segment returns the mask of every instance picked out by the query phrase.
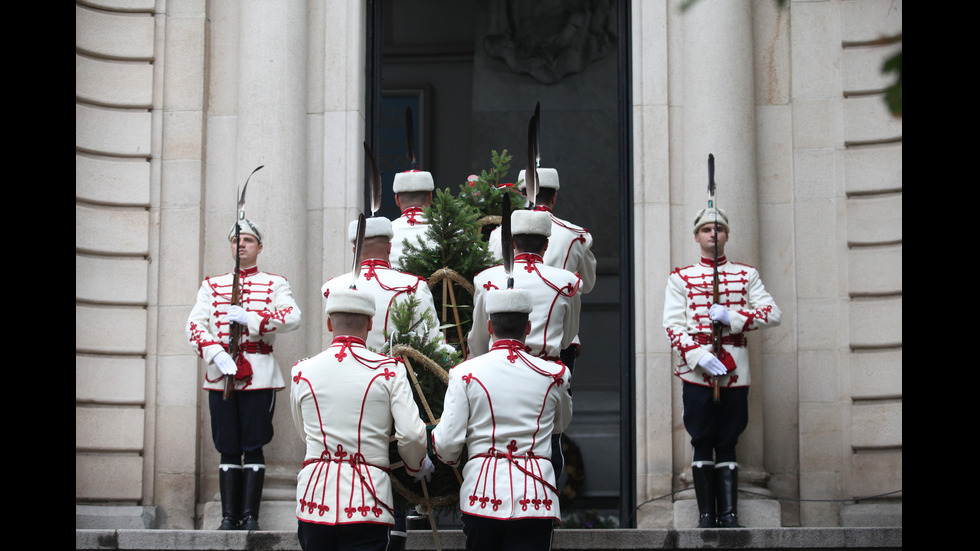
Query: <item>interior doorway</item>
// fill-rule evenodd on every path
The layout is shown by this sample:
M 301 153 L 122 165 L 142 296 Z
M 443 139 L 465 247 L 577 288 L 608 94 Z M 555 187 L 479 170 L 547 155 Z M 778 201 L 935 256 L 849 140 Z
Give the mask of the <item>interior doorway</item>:
M 395 173 L 409 168 L 403 140 L 405 107 L 413 107 L 419 168 L 432 172 L 436 187 L 457 193 L 469 176 L 491 168 L 491 151 L 507 151 L 514 156 L 505 182 L 515 182 L 526 161 L 527 124 L 538 101 L 541 109 L 540 137 L 541 167 L 557 168 L 562 183 L 554 214 L 588 229 L 594 238 L 593 251 L 598 260 L 597 281 L 592 292 L 584 296 L 580 333 L 584 350 L 576 363 L 573 377 L 574 417 L 566 436 L 571 445 L 565 462 L 573 471 L 563 479 L 569 499 L 562 506 L 563 515 L 594 510 L 617 519 L 620 526 L 631 527 L 635 498 L 633 406 L 632 260 L 632 198 L 631 194 L 628 2 L 529 2 L 517 0 L 377 0 L 369 2 L 368 89 L 368 141 L 375 144 L 387 195 Z M 392 197 L 386 196 L 380 214 L 392 218 L 399 216 Z

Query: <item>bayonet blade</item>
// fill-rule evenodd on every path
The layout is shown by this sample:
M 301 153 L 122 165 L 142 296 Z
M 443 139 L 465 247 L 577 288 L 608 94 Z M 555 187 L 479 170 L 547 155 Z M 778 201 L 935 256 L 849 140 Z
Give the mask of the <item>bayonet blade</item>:
M 356 281 L 360 274 L 361 265 L 363 254 L 363 245 L 366 228 L 366 220 L 363 214 L 359 214 L 356 236 L 355 240 L 354 257 L 352 269 L 352 275 L 351 288 L 356 290 Z
M 513 288 L 513 277 L 514 253 L 511 223 L 511 206 L 510 193 L 506 189 L 502 199 L 501 222 L 501 244 L 504 270 L 507 276 L 507 288 Z
M 382 182 L 381 175 L 371 149 L 365 141 L 363 145 L 365 152 L 365 156 L 368 160 L 369 166 L 368 188 L 370 204 L 370 209 L 373 217 L 380 210 L 382 199 Z
M 526 192 L 529 201 L 532 206 L 536 203 L 537 185 L 537 179 L 535 161 L 535 144 L 536 140 L 535 121 L 533 116 L 529 122 L 528 131 L 528 148 L 527 165 L 525 173 Z
M 709 176 L 708 187 L 709 204 L 709 208 L 713 207 L 713 200 L 715 193 L 716 186 L 714 176 L 715 171 L 714 160 L 713 154 L 709 153 L 708 160 L 708 172 Z
M 540 167 L 541 156 L 540 151 L 540 100 L 536 104 L 534 115 L 533 115 L 535 123 L 535 166 Z
M 407 154 L 410 165 L 413 170 L 417 169 L 418 164 L 416 154 L 414 142 L 414 128 L 412 111 L 410 107 L 406 107 L 406 111 L 405 115 L 406 121 Z
M 245 197 L 248 183 L 252 175 L 256 172 L 264 167 L 264 165 L 260 165 L 251 172 L 247 178 L 245 183 L 241 191 L 237 207 L 238 212 L 239 220 L 244 220 Z

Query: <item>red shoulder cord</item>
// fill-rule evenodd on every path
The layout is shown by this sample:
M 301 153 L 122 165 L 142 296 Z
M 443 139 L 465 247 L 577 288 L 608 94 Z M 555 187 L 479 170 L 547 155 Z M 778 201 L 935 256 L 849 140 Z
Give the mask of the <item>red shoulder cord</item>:
M 372 277 L 377 278 L 376 268 L 379 267 L 387 269 L 390 269 L 390 264 L 386 261 L 379 259 L 367 259 L 362 261 L 361 266 L 367 270 L 363 274 L 366 280 L 370 281 Z
M 423 279 L 418 277 L 413 285 L 406 285 L 399 287 L 390 286 L 382 282 L 380 275 L 377 273 L 376 268 L 391 269 L 390 264 L 384 260 L 376 259 L 369 259 L 362 262 L 361 266 L 368 269 L 362 274 L 368 282 L 373 278 L 375 278 L 379 287 L 384 290 L 399 293 L 413 293 L 417 291 L 419 281 Z
M 554 216 L 552 209 L 546 206 L 540 206 L 536 205 L 533 210 L 547 212 L 551 215 L 552 222 L 574 233 L 580 234 L 577 240 L 585 241 L 584 237 L 580 236 L 590 232 L 585 228 L 579 228 L 570 226 Z
M 336 336 L 331 344 L 331 348 L 339 344 L 340 349 L 335 355 L 339 362 L 344 359 L 349 351 L 351 356 L 359 363 L 370 369 L 376 369 L 384 365 L 397 364 L 400 360 L 382 355 L 380 359 L 369 359 L 359 355 L 355 349 L 367 349 L 364 341 L 358 337 L 352 336 Z
M 526 262 L 525 269 L 529 272 L 535 272 L 548 286 L 561 295 L 567 297 L 573 297 L 579 288 L 580 281 L 574 285 L 570 283 L 562 287 L 556 286 L 541 274 L 537 266 L 542 260 L 540 256 L 532 253 L 521 253 L 515 256 L 515 261 L 521 260 Z
M 501 339 L 494 342 L 489 350 L 507 350 L 508 354 L 507 358 L 511 363 L 515 363 L 519 359 L 527 366 L 538 374 L 552 378 L 559 385 L 563 384 L 564 365 L 560 361 L 555 363 L 562 366 L 562 370 L 557 374 L 550 373 L 536 366 L 533 362 L 529 360 L 525 348 L 525 344 L 519 340 L 511 339 Z
M 407 218 L 409 225 L 414 226 L 414 225 L 424 223 L 423 221 L 418 218 L 422 215 L 423 211 L 422 207 L 407 207 L 402 213 L 403 216 Z

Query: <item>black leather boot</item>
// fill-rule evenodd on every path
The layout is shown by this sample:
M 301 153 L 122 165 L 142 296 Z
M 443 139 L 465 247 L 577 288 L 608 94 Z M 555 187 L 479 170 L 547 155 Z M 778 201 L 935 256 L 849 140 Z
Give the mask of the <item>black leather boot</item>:
M 397 506 L 393 509 L 394 524 L 389 531 L 389 538 L 386 551 L 404 551 L 407 540 L 407 522 L 406 512 L 403 507 Z
M 717 506 L 717 526 L 721 528 L 741 528 L 742 526 L 738 523 L 737 512 L 738 470 L 737 463 L 731 462 L 717 464 L 714 470 L 715 487 Z
M 715 500 L 714 462 L 698 461 L 692 464 L 692 473 L 699 512 L 699 519 L 698 528 L 716 528 Z
M 222 521 L 217 530 L 234 530 L 238 529 L 242 516 L 243 473 L 241 466 L 221 464 L 219 468 L 219 485 L 222 509 Z
M 260 530 L 258 519 L 264 481 L 265 465 L 249 464 L 244 466 L 244 506 L 243 517 L 240 529 L 245 530 Z
M 389 535 L 389 539 L 386 551 L 404 551 L 406 548 L 407 537 L 402 535 L 397 535 L 393 533 Z

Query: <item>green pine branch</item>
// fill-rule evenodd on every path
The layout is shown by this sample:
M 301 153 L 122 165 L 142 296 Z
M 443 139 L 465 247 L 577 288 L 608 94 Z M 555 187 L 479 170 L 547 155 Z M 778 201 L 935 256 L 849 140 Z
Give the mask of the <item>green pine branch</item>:
M 502 208 L 502 197 L 507 194 L 511 194 L 511 210 L 524 209 L 525 198 L 519 192 L 520 181 L 513 184 L 502 183 L 508 173 L 512 157 L 505 148 L 499 155 L 496 150 L 492 150 L 491 161 L 494 167 L 488 172 L 484 169 L 477 179 L 460 186 L 459 199 L 464 203 L 473 208 L 478 214 L 478 218 L 483 218 L 489 216 L 500 216 Z M 488 231 L 482 233 L 489 235 Z
M 446 372 L 463 360 L 461 353 L 446 344 L 443 338 L 429 339 L 430 329 L 438 323 L 430 311 L 421 309 L 419 299 L 413 294 L 406 299 L 393 305 L 389 311 L 392 331 L 386 334 L 386 342 L 380 353 L 389 354 L 395 345 L 408 346 L 428 357 Z M 426 412 L 426 405 L 437 420 L 443 413 L 445 395 L 447 387 L 443 379 L 416 361 L 410 364 L 419 387 L 412 386 L 413 394 L 423 422 L 430 425 Z M 452 498 L 458 495 L 459 483 L 451 468 L 438 462 L 437 467 L 428 484 L 430 497 Z M 405 469 L 395 469 L 391 474 L 405 487 L 420 495 L 421 490 Z M 404 496 L 395 494 L 396 506 L 416 505 Z M 388 450 L 392 463 L 401 460 L 394 442 Z
M 492 256 L 480 233 L 479 213 L 446 190 L 438 190 L 430 205 L 424 209 L 424 215 L 428 224 L 427 235 L 431 245 L 419 238 L 414 242 L 406 240 L 401 270 L 426 278 L 442 268 L 451 268 L 464 278 L 471 281 L 474 275 L 494 264 Z

